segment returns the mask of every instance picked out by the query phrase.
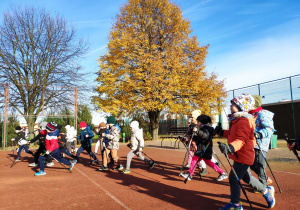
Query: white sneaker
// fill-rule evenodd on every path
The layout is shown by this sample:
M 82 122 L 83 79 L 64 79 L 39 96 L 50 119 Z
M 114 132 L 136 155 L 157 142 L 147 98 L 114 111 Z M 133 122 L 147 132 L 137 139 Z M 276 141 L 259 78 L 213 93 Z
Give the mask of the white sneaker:
M 223 181 L 221 180 L 228 178 L 227 174 L 225 173 L 221 174 L 220 174 L 218 178 L 215 180 L 219 181 Z
M 55 164 L 52 162 L 48 163 L 47 162 L 46 166 L 49 167 L 53 166 Z
M 181 176 L 185 178 L 188 178 L 189 182 L 192 178 L 193 177 L 188 174 L 190 173 L 180 173 L 180 177 Z
M 32 167 L 37 167 L 39 165 L 37 163 L 33 162 L 34 163 L 30 163 L 29 166 Z

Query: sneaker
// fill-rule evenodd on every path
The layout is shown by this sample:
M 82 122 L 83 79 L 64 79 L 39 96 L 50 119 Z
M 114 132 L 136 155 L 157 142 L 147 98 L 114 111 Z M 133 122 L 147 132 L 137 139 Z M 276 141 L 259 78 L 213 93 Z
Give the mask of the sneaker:
M 243 208 L 240 202 L 239 205 L 234 204 L 230 202 L 231 203 L 229 203 L 225 206 L 224 207 L 219 209 L 220 210 L 243 210 Z
M 188 169 L 190 168 L 190 164 L 187 163 L 187 164 L 183 166 L 183 168 Z
M 54 162 L 49 162 L 51 163 L 47 163 L 46 166 L 49 167 L 53 166 L 54 164 Z
M 100 171 L 107 171 L 108 169 L 108 167 L 107 166 L 103 166 L 98 169 Z
M 30 163 L 29 166 L 32 167 L 37 167 L 39 165 L 37 163 L 33 162 L 34 163 Z
M 116 168 L 113 169 L 115 170 L 123 170 L 124 168 L 122 164 L 121 165 L 116 167 Z
M 131 172 L 130 169 L 125 169 L 125 170 L 121 172 L 124 174 L 129 174 Z
M 271 187 L 267 187 L 268 192 L 267 193 L 263 195 L 266 200 L 268 204 L 268 208 L 273 208 L 275 205 L 275 195 L 274 197 L 275 190 L 273 186 L 269 186 Z
M 185 179 L 188 178 L 189 182 L 192 178 L 193 177 L 188 174 L 190 173 L 185 172 L 187 173 L 180 173 L 180 176 L 184 177 Z
M 98 159 L 95 160 L 93 160 L 92 163 L 93 164 L 97 163 L 98 165 L 99 163 Z
M 202 170 L 200 172 L 200 176 L 202 176 L 208 174 L 207 169 L 206 168 L 202 168 Z
M 73 163 L 74 165 L 77 164 L 77 160 L 75 159 L 71 160 L 70 159 L 70 163 Z
M 149 163 L 149 169 L 153 169 L 153 168 L 155 164 L 155 162 L 151 161 Z
M 71 163 L 71 165 L 69 169 L 71 171 L 73 168 L 75 164 L 73 163 Z
M 16 161 L 21 161 L 19 157 L 18 157 L 13 161 L 18 162 Z
M 221 180 L 228 178 L 227 174 L 225 173 L 221 174 L 220 174 L 218 178 L 215 180 L 219 181 L 223 181 Z
M 267 185 L 271 185 L 273 182 L 268 176 L 267 183 Z
M 39 172 L 35 173 L 35 176 L 46 175 L 46 172 L 45 172 L 41 170 Z

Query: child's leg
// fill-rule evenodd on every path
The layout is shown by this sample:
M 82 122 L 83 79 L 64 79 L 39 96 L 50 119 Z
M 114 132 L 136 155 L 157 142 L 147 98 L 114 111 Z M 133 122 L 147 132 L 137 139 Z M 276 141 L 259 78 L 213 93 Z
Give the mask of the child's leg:
M 130 150 L 128 154 L 127 154 L 126 169 L 128 169 L 129 171 L 130 167 L 132 158 L 135 156 L 134 150 Z
M 189 170 L 190 176 L 192 176 L 196 168 L 195 165 L 197 164 L 197 160 L 200 158 L 198 156 L 194 155 L 192 159 L 190 169 Z M 201 159 L 202 161 L 202 158 Z
M 255 159 L 253 164 L 254 165 L 250 166 L 251 171 L 252 170 L 258 175 L 259 181 L 265 185 L 269 184 L 267 182 L 268 177 L 266 175 L 265 169 L 266 165 L 266 161 L 265 161 L 263 156 L 260 150 L 254 149 L 255 151 Z M 266 156 L 266 152 L 263 152 L 265 156 Z
M 119 157 L 117 155 L 117 150 L 116 149 L 112 149 L 111 152 L 112 159 L 113 159 L 115 164 L 118 163 L 116 164 L 120 165 Z
M 108 158 L 108 154 L 109 155 L 111 151 L 108 149 L 107 148 L 104 152 L 103 159 L 103 166 L 107 167 Z
M 68 151 L 70 152 L 71 150 L 71 142 L 66 142 L 66 146 Z
M 220 174 L 223 174 L 224 173 L 222 169 L 221 169 L 214 163 L 213 163 L 211 159 L 203 159 L 205 163 L 216 171 Z
M 31 152 L 29 146 L 28 145 L 24 145 L 24 149 L 26 153 L 33 154 L 32 150 Z
M 88 146 L 85 148 L 88 153 L 94 160 L 98 160 L 94 153 L 92 151 L 91 146 Z
M 46 159 L 46 157 L 45 156 L 41 156 L 39 159 L 39 164 L 41 172 L 42 171 L 44 171 L 44 163 Z
M 230 194 L 231 201 L 232 203 L 237 204 L 240 202 L 241 189 L 240 184 L 232 170 L 231 169 L 229 177 L 231 196 Z M 245 175 L 249 167 L 248 165 L 243 164 L 236 162 L 234 162 L 233 167 L 240 181 Z
M 19 146 L 19 148 L 17 150 L 17 157 L 19 158 L 21 153 L 23 149 L 23 146 L 25 145 L 23 145 Z
M 188 154 L 187 164 L 190 165 L 191 165 L 192 159 L 194 155 L 194 153 L 191 147 L 190 148 Z
M 248 183 L 251 187 L 255 188 L 257 191 L 262 193 L 263 195 L 266 190 L 266 185 L 263 184 L 257 179 L 253 176 L 252 175 L 250 171 L 250 167 L 249 167 L 246 174 L 245 174 L 243 178 L 242 178 L 244 182 Z
M 57 161 L 66 164 L 64 165 L 69 165 L 70 167 L 71 163 L 70 162 L 66 160 L 62 157 L 61 157 L 59 149 L 54 150 L 51 154 L 51 156 L 57 160 Z
M 68 155 L 68 156 L 74 158 L 72 159 L 76 159 L 76 155 L 75 157 L 72 153 L 68 152 L 70 151 L 66 148 L 68 147 L 62 147 L 64 148 L 60 149 L 60 152 L 62 152 Z
M 100 140 L 98 140 L 95 146 L 95 152 L 96 154 L 100 145 Z
M 34 157 L 34 161 L 37 165 L 39 158 L 40 154 L 42 153 L 45 148 L 41 146 L 39 146 L 38 150 L 35 152 Z
M 78 150 L 76 156 L 76 158 L 79 162 L 79 156 L 84 150 L 85 149 L 81 146 Z
M 206 164 L 204 160 L 201 160 L 199 164 L 199 168 L 203 168 L 202 169 L 206 168 Z

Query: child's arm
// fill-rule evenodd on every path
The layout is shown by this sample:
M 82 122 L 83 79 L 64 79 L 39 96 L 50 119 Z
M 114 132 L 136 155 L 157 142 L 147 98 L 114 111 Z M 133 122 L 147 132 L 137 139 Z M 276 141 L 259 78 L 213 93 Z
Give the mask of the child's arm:
M 143 131 L 141 130 L 136 133 L 136 138 L 139 142 L 139 148 L 137 148 L 141 151 L 143 149 L 144 145 Z
M 245 123 L 242 123 L 236 130 L 236 139 L 232 142 L 229 144 L 233 147 L 234 151 L 235 152 L 241 149 L 241 148 L 247 143 L 245 142 L 250 140 L 251 130 L 250 126 Z

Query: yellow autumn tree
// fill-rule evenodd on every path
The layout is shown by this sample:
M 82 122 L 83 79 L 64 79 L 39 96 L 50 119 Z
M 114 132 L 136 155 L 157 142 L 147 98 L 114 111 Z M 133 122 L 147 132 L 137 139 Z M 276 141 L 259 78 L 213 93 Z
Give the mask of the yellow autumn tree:
M 205 112 L 209 112 L 212 107 L 216 104 L 216 100 L 225 96 L 223 81 L 218 81 L 216 75 L 205 72 L 205 59 L 207 55 L 208 46 L 200 46 L 196 36 L 190 36 L 192 31 L 188 20 L 183 18 L 181 9 L 176 5 L 166 0 L 130 0 L 121 7 L 110 32 L 108 47 L 108 52 L 99 58 L 99 64 L 100 68 L 97 79 L 99 84 L 96 88 L 97 96 L 93 98 L 93 101 L 100 110 L 116 115 L 129 115 L 137 111 L 147 112 L 149 117 L 152 128 L 152 139 L 157 141 L 158 137 L 159 118 L 162 111 L 166 110 L 170 113 L 185 114 L 189 112 L 193 109 L 200 109 Z

